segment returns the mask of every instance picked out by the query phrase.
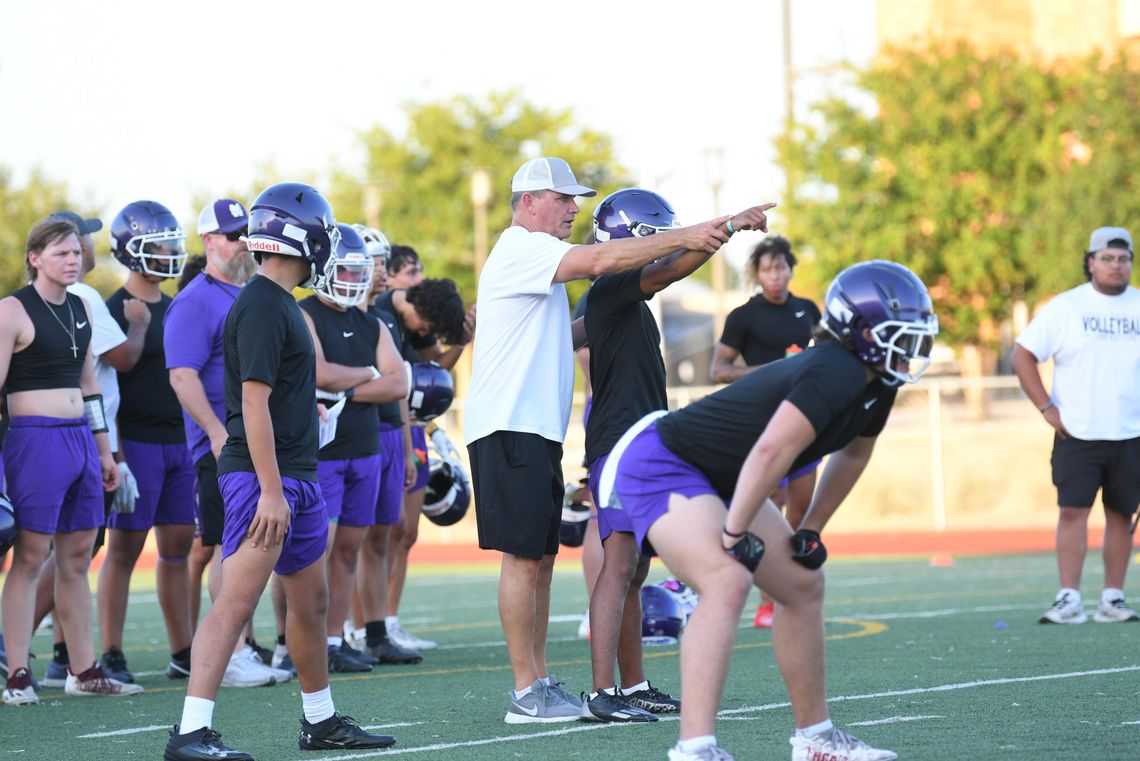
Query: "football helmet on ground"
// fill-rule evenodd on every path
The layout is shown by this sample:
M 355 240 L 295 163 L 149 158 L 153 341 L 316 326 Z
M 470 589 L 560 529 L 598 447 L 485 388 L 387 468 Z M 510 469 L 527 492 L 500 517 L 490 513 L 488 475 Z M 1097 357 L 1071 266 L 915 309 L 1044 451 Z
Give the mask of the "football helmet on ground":
M 643 644 L 655 645 L 678 644 L 684 624 L 685 615 L 680 603 L 674 594 L 667 590 L 658 586 L 649 586 L 641 588 L 642 620 L 642 634 Z

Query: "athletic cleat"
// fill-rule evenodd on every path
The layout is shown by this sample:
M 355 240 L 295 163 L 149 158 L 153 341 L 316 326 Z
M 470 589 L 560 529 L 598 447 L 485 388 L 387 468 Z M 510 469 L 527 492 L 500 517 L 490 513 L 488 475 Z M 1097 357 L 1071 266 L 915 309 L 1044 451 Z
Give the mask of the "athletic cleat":
M 1128 607 L 1123 597 L 1107 600 L 1102 600 L 1093 616 L 1094 622 L 1101 623 L 1131 622 L 1140 621 L 1140 615 Z
M 682 751 L 677 747 L 670 749 L 668 753 L 668 757 L 669 761 L 735 761 L 733 756 L 723 749 L 715 745 L 706 745 L 694 751 L 686 752 Z
M 172 657 L 167 667 L 166 674 L 170 679 L 179 679 L 188 678 L 190 674 L 191 664 L 191 658 L 188 656 L 184 659 Z
M 252 657 L 252 650 L 246 648 L 238 653 L 231 655 L 221 683 L 222 687 L 255 687 L 276 685 L 277 681 L 276 676 L 272 670 Z
M 332 717 L 312 725 L 302 717 L 299 747 L 303 750 L 314 750 L 356 748 L 360 749 L 392 747 L 395 743 L 395 738 L 390 735 L 376 735 L 368 733 L 351 717 L 335 713 Z
M 370 647 L 366 647 L 365 652 L 376 659 L 381 664 L 415 664 L 421 662 L 424 656 L 418 651 L 411 648 L 406 648 L 389 639 Z
M 439 645 L 434 641 L 421 639 L 410 634 L 397 623 L 389 626 L 386 622 L 386 627 L 388 638 L 401 647 L 406 649 L 420 651 L 436 649 Z
M 69 663 L 60 663 L 53 658 L 48 662 L 43 683 L 44 687 L 55 688 L 65 688 Z
M 125 683 L 108 675 L 101 666 L 94 664 L 88 669 L 77 675 L 69 668 L 65 686 L 65 694 L 73 696 L 104 696 L 109 697 L 135 695 L 144 692 L 144 688 L 140 685 L 129 683 Z
M 798 733 L 789 739 L 793 749 L 791 761 L 820 761 L 824 759 L 831 761 L 892 761 L 897 758 L 897 754 L 888 750 L 877 749 L 834 727 L 811 738 Z
M 358 659 L 356 652 L 348 648 L 348 654 L 342 650 L 340 646 L 334 645 L 328 645 L 327 649 L 328 657 L 328 672 L 333 673 L 359 673 L 372 671 L 373 666 Z
M 504 720 L 508 724 L 573 722 L 580 718 L 581 708 L 576 698 L 573 704 L 568 702 L 557 693 L 553 692 L 542 679 L 533 682 L 529 693 L 521 697 L 516 697 L 513 691 L 509 693 L 511 700 L 509 708 Z
M 627 693 L 619 690 L 620 695 L 634 706 L 653 713 L 678 713 L 681 709 L 681 701 L 674 698 L 670 695 L 659 690 L 647 681 L 648 688 Z
M 164 754 L 164 761 L 254 761 L 254 757 L 247 753 L 232 749 L 222 744 L 219 733 L 211 728 L 207 727 L 183 735 L 178 733 L 179 726 L 175 725 L 171 732 Z
M 556 694 L 563 700 L 581 710 L 581 701 L 579 697 L 564 688 L 564 682 L 560 681 L 553 674 L 549 674 L 541 680 L 545 682 L 549 692 Z
M 134 679 L 133 674 L 129 671 L 125 654 L 117 648 L 113 647 L 102 655 L 100 662 L 100 666 L 107 676 L 117 681 L 127 684 L 133 683 Z
M 32 682 L 30 671 L 26 667 L 21 667 L 8 677 L 6 687 L 2 694 L 3 703 L 10 705 L 25 705 L 38 704 L 39 700 Z
M 247 646 L 243 651 L 245 655 L 274 675 L 277 684 L 283 684 L 288 682 L 294 676 L 296 676 L 296 672 L 291 663 L 289 669 L 273 667 L 271 664 L 274 654 L 263 648 L 258 649 L 253 646 Z M 262 653 L 269 653 L 263 660 Z
M 1059 592 L 1054 604 L 1038 621 L 1043 624 L 1081 624 L 1086 622 L 1087 618 L 1079 598 L 1075 598 L 1068 592 Z
M 380 659 L 367 651 L 362 652 L 352 647 L 343 637 L 339 648 L 341 652 L 362 662 L 368 665 L 374 666 L 380 663 Z
M 760 629 L 768 629 L 772 628 L 774 617 L 774 602 L 769 600 L 762 603 L 758 608 L 754 617 L 754 627 Z
M 579 716 L 583 721 L 592 722 L 654 722 L 659 720 L 654 714 L 634 706 L 620 695 L 600 691 L 589 695 L 582 693 L 582 708 Z

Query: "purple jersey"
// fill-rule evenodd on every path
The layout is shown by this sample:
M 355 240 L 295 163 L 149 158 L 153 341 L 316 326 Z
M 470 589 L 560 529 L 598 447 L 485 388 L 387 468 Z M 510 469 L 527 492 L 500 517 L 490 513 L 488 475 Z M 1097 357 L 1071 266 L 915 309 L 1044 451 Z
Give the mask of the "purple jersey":
M 221 422 L 225 422 L 222 342 L 225 319 L 240 290 L 238 286 L 222 282 L 202 272 L 174 298 L 167 310 L 164 321 L 164 347 L 167 369 L 186 367 L 198 373 L 211 407 Z M 211 452 L 210 441 L 205 432 L 184 410 L 183 415 L 188 446 L 194 461 Z

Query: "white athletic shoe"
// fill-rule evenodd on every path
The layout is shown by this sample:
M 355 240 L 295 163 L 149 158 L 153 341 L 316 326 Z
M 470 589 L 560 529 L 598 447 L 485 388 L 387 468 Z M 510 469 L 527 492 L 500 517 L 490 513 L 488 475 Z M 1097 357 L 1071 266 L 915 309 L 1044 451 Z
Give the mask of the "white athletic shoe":
M 676 747 L 676 746 L 668 751 L 668 761 L 734 761 L 734 757 L 722 748 L 715 745 L 708 745 L 691 752 L 685 752 Z
M 1087 616 L 1084 611 L 1079 597 L 1074 597 L 1068 592 L 1063 591 L 1058 593 L 1054 604 L 1040 617 L 1039 622 L 1043 624 L 1081 624 L 1087 622 Z
M 809 737 L 797 733 L 788 740 L 792 746 L 792 761 L 820 761 L 824 759 L 828 761 L 892 761 L 897 758 L 897 754 L 889 750 L 877 749 L 835 727 L 817 735 Z
M 1128 607 L 1123 597 L 1101 601 L 1093 617 L 1095 622 L 1100 623 L 1133 622 L 1140 621 L 1140 615 Z
M 269 663 L 265 663 L 261 658 L 260 654 L 254 649 L 247 645 L 242 654 L 246 657 L 251 659 L 256 663 L 269 670 L 275 678 L 277 684 L 283 684 L 289 681 L 292 677 L 292 672 L 286 669 L 276 667 Z
M 271 686 L 277 683 L 276 675 L 273 670 L 252 657 L 252 650 L 248 646 L 241 651 L 231 656 L 222 680 L 221 687 L 250 687 Z
M 417 650 L 421 651 L 436 649 L 438 646 L 437 642 L 421 639 L 410 634 L 397 623 L 393 625 L 386 622 L 386 630 L 389 639 L 398 645 L 406 649 Z

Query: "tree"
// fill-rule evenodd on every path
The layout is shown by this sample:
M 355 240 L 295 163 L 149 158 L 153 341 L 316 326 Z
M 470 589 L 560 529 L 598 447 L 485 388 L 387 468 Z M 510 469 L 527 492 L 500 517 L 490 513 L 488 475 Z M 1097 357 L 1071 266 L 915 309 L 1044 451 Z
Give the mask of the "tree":
M 492 191 L 488 223 L 491 239 L 510 223 L 509 191 L 512 174 L 531 155 L 556 155 L 569 161 L 581 183 L 598 189 L 600 197 L 617 188 L 625 171 L 614 161 L 611 137 L 576 124 L 570 110 L 550 111 L 527 103 L 515 92 L 491 94 L 484 102 L 463 95 L 445 102 L 409 105 L 407 133 L 399 137 L 377 126 L 359 136 L 366 155 L 362 168 L 335 172 L 329 194 L 338 220 L 353 222 L 368 220 L 369 205 L 379 201 L 378 225 L 392 242 L 413 245 L 424 259 L 429 276 L 453 278 L 468 301 L 474 301 L 474 212 L 470 192 L 472 170 L 482 168 L 490 174 Z M 583 241 L 591 223 L 588 207 L 579 215 L 572 240 Z M 575 296 L 584 286 L 573 289 Z
M 998 345 L 999 327 L 1017 300 L 1034 301 L 1081 282 L 1080 255 L 1091 229 L 1102 224 L 1127 224 L 1140 204 L 1132 191 L 1140 164 L 1140 131 L 1131 112 L 1140 91 L 1140 77 L 1124 58 L 1107 62 L 1092 58 L 1048 69 L 1005 53 L 982 58 L 963 43 L 951 47 L 889 51 L 872 69 L 856 73 L 859 86 L 875 100 L 874 112 L 837 97 L 814 106 L 815 117 L 779 141 L 780 162 L 794 179 L 795 194 L 788 205 L 790 237 L 810 243 L 824 279 L 857 261 L 880 257 L 905 263 L 930 286 L 946 341 L 991 351 Z

